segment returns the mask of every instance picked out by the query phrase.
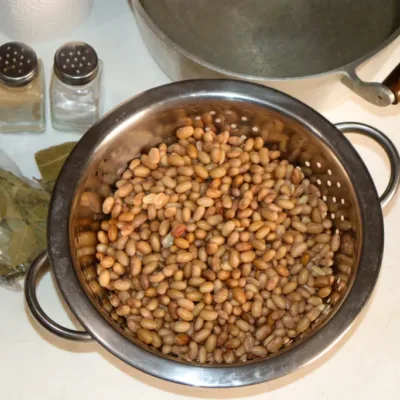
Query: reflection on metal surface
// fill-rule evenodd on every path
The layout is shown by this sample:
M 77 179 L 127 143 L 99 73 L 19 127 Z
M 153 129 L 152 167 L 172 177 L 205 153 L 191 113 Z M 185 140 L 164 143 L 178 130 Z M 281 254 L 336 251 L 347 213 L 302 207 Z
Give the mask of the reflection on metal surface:
M 339 68 L 356 60 L 380 46 L 400 25 L 400 2 L 396 0 L 382 0 L 378 3 L 374 0 L 295 0 L 266 1 L 262 0 L 198 0 L 191 2 L 184 0 L 140 0 L 142 7 L 155 25 L 161 30 L 163 34 L 191 55 L 205 62 L 234 73 L 263 78 L 288 78 L 318 74 Z M 368 36 L 362 28 L 353 27 L 368 25 Z
M 387 47 L 400 34 L 400 0 L 386 0 L 379 2 L 372 0 L 335 1 L 325 0 L 307 0 L 267 2 L 263 0 L 198 0 L 189 4 L 186 0 L 155 1 L 151 0 L 131 0 L 142 35 L 153 56 L 170 78 L 174 80 L 217 78 L 235 78 L 259 83 L 282 90 L 318 109 L 345 97 L 348 92 L 337 82 L 341 82 L 367 101 L 378 106 L 387 106 L 393 103 L 394 96 L 388 85 L 370 81 L 374 76 L 364 76 L 365 82 L 359 78 L 356 71 L 360 65 Z M 364 26 L 366 20 L 368 25 L 368 36 L 362 28 L 354 30 L 354 26 Z

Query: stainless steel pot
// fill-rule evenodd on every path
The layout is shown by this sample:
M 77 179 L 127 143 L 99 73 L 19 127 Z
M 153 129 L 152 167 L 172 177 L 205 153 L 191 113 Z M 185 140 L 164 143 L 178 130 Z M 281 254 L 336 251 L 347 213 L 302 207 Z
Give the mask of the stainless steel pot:
M 60 326 L 47 316 L 37 301 L 35 286 L 39 270 L 45 265 L 47 254 L 42 254 L 33 264 L 27 276 L 25 290 L 27 303 L 33 315 L 45 328 L 59 336 L 73 340 L 96 340 L 109 351 L 130 365 L 160 378 L 188 385 L 210 387 L 232 387 L 259 383 L 290 373 L 316 358 L 336 342 L 350 326 L 370 297 L 379 273 L 383 251 L 383 221 L 381 209 L 394 195 L 400 183 L 400 165 L 399 154 L 390 140 L 382 133 L 371 127 L 356 123 L 345 123 L 334 126 L 319 114 L 302 103 L 280 92 L 247 82 L 222 80 L 197 80 L 176 83 L 149 90 L 117 107 L 91 128 L 78 143 L 66 161 L 57 181 L 51 201 L 48 223 L 48 253 L 55 278 L 65 300 L 86 331 L 74 331 Z M 346 235 L 352 245 L 338 256 L 337 266 L 342 280 L 347 282 L 347 288 L 328 300 L 327 312 L 316 321 L 312 329 L 295 343 L 276 354 L 260 361 L 227 366 L 202 365 L 183 361 L 164 355 L 135 341 L 122 321 L 112 320 L 106 292 L 95 282 L 95 244 L 82 246 L 78 239 L 82 232 L 97 230 L 103 217 L 101 204 L 103 199 L 131 160 L 150 147 L 161 142 L 170 141 L 174 130 L 183 117 L 195 119 L 205 113 L 223 119 L 233 135 L 246 135 L 261 134 L 268 143 L 286 143 L 288 158 L 299 166 L 314 184 L 318 186 L 328 205 L 334 228 Z M 377 141 L 384 149 L 390 159 L 391 175 L 387 188 L 379 200 L 367 167 L 342 132 L 359 132 Z
M 173 80 L 201 78 L 232 78 L 252 81 L 282 90 L 318 109 L 326 103 L 344 98 L 348 91 L 338 84 L 339 80 L 364 99 L 378 106 L 386 106 L 396 102 L 397 91 L 394 93 L 393 81 L 398 82 L 400 74 L 398 70 L 386 83 L 366 82 L 360 79 L 355 71 L 359 66 L 389 45 L 400 34 L 400 0 L 354 0 L 350 2 L 346 0 L 284 0 L 269 2 L 262 0 L 198 0 L 190 2 L 183 0 L 131 0 L 144 39 L 156 61 Z

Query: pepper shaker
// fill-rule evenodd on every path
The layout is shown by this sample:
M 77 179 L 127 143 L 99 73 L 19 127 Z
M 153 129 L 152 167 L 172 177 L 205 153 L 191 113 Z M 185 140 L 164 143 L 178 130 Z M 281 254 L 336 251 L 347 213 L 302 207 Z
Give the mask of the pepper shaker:
M 102 76 L 103 64 L 98 58 L 96 51 L 89 45 L 83 42 L 69 42 L 60 47 L 55 54 L 54 61 L 53 73 L 50 90 L 52 123 L 54 128 L 61 131 L 70 131 L 83 133 L 93 125 L 100 117 L 102 113 Z
M 37 59 L 36 53 L 31 47 L 19 42 L 9 42 L 0 46 L 0 132 L 43 132 L 45 128 L 45 111 L 44 78 L 43 67 L 41 61 Z

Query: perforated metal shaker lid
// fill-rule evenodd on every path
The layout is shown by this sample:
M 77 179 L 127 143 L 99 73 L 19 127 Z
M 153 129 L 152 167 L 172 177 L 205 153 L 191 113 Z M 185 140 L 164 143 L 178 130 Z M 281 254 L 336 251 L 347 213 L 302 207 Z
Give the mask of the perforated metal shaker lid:
M 38 64 L 36 53 L 31 47 L 19 42 L 9 42 L 0 46 L 0 81 L 4 82 L 7 85 L 16 87 L 25 85 L 31 82 L 37 74 Z
M 80 86 L 88 83 L 94 79 L 97 75 L 99 66 L 97 53 L 91 46 L 83 42 L 67 42 L 56 51 L 54 59 L 54 72 L 61 81 L 69 85 Z

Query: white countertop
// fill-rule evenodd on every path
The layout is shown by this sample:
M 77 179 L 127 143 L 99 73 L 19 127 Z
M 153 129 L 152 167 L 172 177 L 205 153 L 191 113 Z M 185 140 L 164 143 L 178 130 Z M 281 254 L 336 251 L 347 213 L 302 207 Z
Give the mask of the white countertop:
M 398 398 L 400 374 L 400 347 L 398 343 L 400 328 L 400 290 L 399 245 L 400 205 L 392 203 L 385 211 L 385 253 L 379 282 L 365 311 L 342 341 L 316 362 L 293 374 L 269 383 L 246 388 L 217 390 L 198 389 L 171 384 L 149 376 L 124 364 L 97 344 L 82 344 L 63 341 L 46 332 L 28 315 L 24 302 L 23 294 L 0 289 L 0 400 L 40 400 L 117 399 L 121 398 L 170 400 L 185 397 L 218 399 L 245 398 L 280 400 L 298 398 L 335 400 L 342 396 L 344 400 L 353 398 L 372 399 L 380 398 L 383 394 L 389 399 Z M 85 40 L 97 50 L 105 65 L 106 109 L 113 107 L 127 98 L 152 87 L 169 82 L 166 76 L 152 59 L 141 38 L 132 12 L 126 0 L 95 0 L 95 5 L 89 20 L 70 36 L 33 46 L 46 65 L 46 76 L 48 84 L 54 51 L 67 40 Z M 383 109 L 371 106 L 354 96 L 324 113 L 333 122 L 353 120 L 370 124 L 382 130 L 400 147 L 400 106 Z M 79 139 L 77 135 L 54 132 L 48 123 L 46 134 L 0 134 L 0 146 L 20 167 L 26 176 L 39 176 L 33 157 L 35 151 L 56 144 Z M 388 177 L 388 163 L 382 151 L 371 141 L 352 136 L 352 140 L 368 166 L 380 193 L 384 190 Z M 47 313 L 58 322 L 70 327 L 76 326 L 57 292 L 50 274 L 46 274 L 39 285 L 39 299 Z M 391 67 L 400 59 L 400 43 L 390 54 Z M 10 40 L 0 32 L 0 43 Z

